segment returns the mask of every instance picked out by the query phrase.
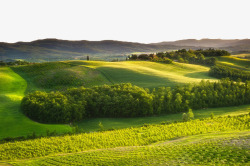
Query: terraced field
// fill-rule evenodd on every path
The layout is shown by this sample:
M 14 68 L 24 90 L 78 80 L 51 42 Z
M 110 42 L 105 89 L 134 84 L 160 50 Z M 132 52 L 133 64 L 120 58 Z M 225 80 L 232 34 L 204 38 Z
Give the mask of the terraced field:
M 31 135 L 34 131 L 38 134 L 42 134 L 45 135 L 47 128 L 51 131 L 55 130 L 59 132 L 64 132 L 71 131 L 71 127 L 67 125 L 52 125 L 40 124 L 33 121 L 29 119 L 20 112 L 20 103 L 25 91 L 27 86 L 27 82 L 10 68 L 9 67 L 0 68 L 0 79 L 1 77 L 0 86 L 0 139 L 2 138 L 9 137 L 26 136 L 29 134 Z

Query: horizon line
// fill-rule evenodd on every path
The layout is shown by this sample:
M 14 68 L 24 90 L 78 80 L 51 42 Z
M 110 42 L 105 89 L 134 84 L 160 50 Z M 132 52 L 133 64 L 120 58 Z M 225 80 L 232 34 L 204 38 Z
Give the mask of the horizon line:
M 147 43 L 134 41 L 115 40 L 111 39 L 97 40 L 74 40 L 68 39 L 52 38 L 40 38 L 42 39 L 38 39 L 26 41 L 22 41 L 10 42 L 0 41 L 0 43 L 16 44 L 17 43 L 29 43 L 37 41 L 48 40 L 53 40 L 70 41 L 74 42 L 81 41 L 98 42 L 106 41 L 110 41 L 125 42 L 133 43 L 148 44 L 152 44 L 168 42 L 172 42 L 188 40 L 195 40 L 199 41 L 204 40 L 249 40 L 249 38 L 235 39 L 230 39 L 214 38 L 202 38 L 198 39 L 192 38 L 188 38 L 176 40 L 168 40 L 156 42 Z

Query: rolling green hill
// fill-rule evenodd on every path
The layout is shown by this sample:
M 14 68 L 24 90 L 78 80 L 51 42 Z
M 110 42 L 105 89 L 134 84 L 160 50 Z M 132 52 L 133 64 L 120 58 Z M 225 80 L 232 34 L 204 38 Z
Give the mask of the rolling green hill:
M 1 77 L 0 85 L 0 139 L 2 138 L 9 137 L 26 136 L 29 134 L 31 135 L 34 131 L 37 134 L 41 134 L 45 135 L 47 129 L 51 131 L 55 130 L 59 132 L 64 132 L 71 131 L 71 127 L 67 125 L 57 125 L 41 124 L 33 121 L 29 119 L 20 112 L 20 103 L 25 91 L 27 86 L 27 82 L 21 77 L 8 67 L 3 67 L 5 68 L 0 68 L 0 79 Z
M 115 62 L 93 61 L 63 61 L 61 62 L 54 62 L 30 65 L 26 66 L 13 67 L 13 70 L 22 76 L 28 83 L 28 90 L 47 89 L 56 89 L 73 87 L 78 86 L 83 86 L 88 87 L 98 85 L 108 84 L 125 83 L 129 82 L 135 85 L 150 89 L 165 86 L 174 86 L 178 84 L 191 83 L 195 83 L 199 82 L 203 79 L 216 80 L 215 78 L 208 76 L 209 67 L 205 67 L 200 65 L 196 65 L 181 63 L 166 64 L 144 61 L 129 61 Z
M 218 57 L 219 63 L 229 66 L 229 67 L 238 68 L 238 69 L 250 71 L 250 60 L 248 59 L 246 59 L 240 58 L 236 55 L 232 56 L 226 56 Z M 244 56 L 246 56 L 245 54 Z
M 216 165 L 249 164 L 249 105 L 203 109 L 194 111 L 195 120 L 181 123 L 182 113 L 148 117 L 130 118 L 102 118 L 86 119 L 80 122 L 76 123 L 85 133 L 45 138 L 38 138 L 33 140 L 19 141 L 0 144 L 0 165 L 118 165 Z M 24 95 L 35 90 L 49 91 L 58 90 L 64 90 L 68 88 L 81 86 L 90 87 L 98 85 L 124 83 L 128 82 L 142 87 L 151 89 L 163 86 L 174 86 L 189 83 L 198 83 L 203 79 L 213 81 L 218 80 L 208 75 L 209 67 L 175 62 L 171 64 L 143 61 L 106 62 L 102 61 L 59 61 L 61 62 L 39 63 L 22 66 L 0 67 L 0 138 L 24 136 L 31 135 L 34 131 L 38 135 L 46 135 L 46 129 L 60 133 L 72 131 L 71 125 L 40 124 L 29 119 L 20 112 L 20 102 Z M 221 57 L 220 62 L 240 68 L 249 62 L 233 57 Z M 99 132 L 99 130 L 112 130 Z M 214 117 L 210 118 L 212 112 Z M 103 126 L 97 125 L 101 122 Z
M 181 63 L 165 64 L 153 62 L 139 61 L 107 62 L 99 61 L 64 61 L 60 62 L 39 63 L 25 66 L 5 67 L 1 67 L 1 76 L 2 80 L 0 84 L 1 94 L 1 116 L 3 120 L 0 122 L 3 126 L 0 134 L 0 138 L 11 136 L 12 137 L 30 134 L 34 131 L 40 131 L 35 134 L 44 134 L 47 128 L 51 131 L 64 132 L 72 129 L 66 125 L 45 125 L 33 122 L 24 116 L 19 110 L 20 101 L 26 92 L 27 93 L 36 90 L 43 90 L 48 91 L 60 89 L 66 89 L 70 87 L 83 86 L 88 87 L 105 84 L 111 84 L 127 82 L 140 86 L 152 89 L 162 86 L 174 86 L 178 84 L 183 84 L 188 82 L 193 83 L 199 82 L 202 79 L 216 80 L 207 74 L 209 68 L 204 66 Z M 90 119 L 77 124 L 85 131 L 95 131 L 99 129 L 98 126 L 99 121 L 103 122 L 105 129 L 116 128 L 121 128 L 141 125 L 144 123 L 160 123 L 163 121 L 167 121 L 172 118 L 174 120 L 180 120 L 181 114 L 171 116 L 168 115 L 159 117 L 132 119 Z M 223 114 L 223 112 L 236 113 L 239 109 L 248 111 L 249 106 L 244 106 L 243 108 L 229 109 L 216 109 L 222 111 L 218 115 Z M 205 118 L 210 115 L 204 114 L 198 110 L 197 114 L 203 114 Z M 19 126 L 22 126 L 22 130 L 20 130 Z M 207 110 L 209 114 L 212 112 Z
M 213 78 L 208 76 L 208 72 L 209 68 L 204 66 L 187 64 L 176 63 L 170 64 L 165 64 L 153 62 L 141 61 L 112 62 L 97 62 L 93 61 L 91 62 L 82 61 L 82 65 L 88 67 L 96 69 L 105 75 L 111 83 L 117 83 L 130 82 L 135 85 L 147 88 L 152 88 L 164 86 L 174 86 L 177 84 L 190 83 L 199 82 L 204 79 L 216 80 Z M 71 64 L 77 63 L 81 63 L 72 61 Z

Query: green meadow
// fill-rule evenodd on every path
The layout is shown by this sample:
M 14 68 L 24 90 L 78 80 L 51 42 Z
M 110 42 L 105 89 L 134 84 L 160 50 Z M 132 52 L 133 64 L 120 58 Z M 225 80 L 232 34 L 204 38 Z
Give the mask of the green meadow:
M 232 56 L 226 56 L 218 57 L 219 63 L 221 63 L 231 67 L 238 68 L 238 69 L 250 71 L 250 61 L 249 59 L 245 59 L 238 57 L 241 55 L 236 55 Z M 244 55 L 246 56 L 245 53 Z
M 99 131 L 100 129 L 99 125 L 97 125 L 101 122 L 103 126 L 104 130 L 117 129 L 133 127 L 138 127 L 147 124 L 157 124 L 172 123 L 175 121 L 181 121 L 182 119 L 182 113 L 178 113 L 174 114 L 170 114 L 157 116 L 146 117 L 128 118 L 99 118 L 87 119 L 83 121 L 76 123 L 83 131 L 88 132 Z M 246 114 L 250 112 L 250 105 L 241 105 L 243 106 L 226 107 L 216 108 L 212 108 L 196 110 L 193 111 L 195 120 L 196 119 L 208 118 L 212 115 L 210 114 L 213 113 L 215 117 L 222 116 L 229 116 L 227 115 L 234 116 L 244 114 Z
M 31 140 L 4 143 L 0 144 L 0 165 L 120 165 L 240 165 L 249 164 L 249 140 L 250 136 L 249 119 L 250 105 L 241 105 L 241 106 L 210 108 L 194 110 L 194 121 L 182 122 L 182 113 L 170 114 L 165 114 L 157 116 L 130 118 L 91 118 L 75 123 L 84 133 L 52 137 L 39 138 Z M 35 122 L 23 115 L 20 109 L 21 100 L 27 94 L 36 90 L 50 92 L 48 91 L 63 90 L 73 87 L 91 87 L 106 84 L 130 83 L 142 87 L 152 89 L 164 86 L 172 87 L 189 83 L 194 84 L 204 80 L 215 81 L 219 80 L 208 75 L 209 67 L 198 65 L 174 62 L 171 65 L 157 62 L 139 61 L 106 62 L 102 61 L 77 61 L 67 61 L 38 63 L 22 66 L 0 67 L 0 138 L 25 136 L 34 134 L 46 136 L 47 131 L 55 131 L 59 134 L 69 132 L 73 129 L 70 124 L 43 124 Z M 240 69 L 248 70 L 249 61 L 234 56 L 218 58 L 220 63 Z
M 0 74 L 1 78 L 0 87 L 0 95 L 1 99 L 0 112 L 0 138 L 9 137 L 25 136 L 33 133 L 45 135 L 47 129 L 51 131 L 56 130 L 57 133 L 61 133 L 71 131 L 71 127 L 68 125 L 42 124 L 33 121 L 24 116 L 20 111 L 20 102 L 23 96 L 28 93 L 37 90 L 41 90 L 46 91 L 66 89 L 72 87 L 82 86 L 89 87 L 98 85 L 131 82 L 132 84 L 151 89 L 163 86 L 171 86 L 180 85 L 186 83 L 196 83 L 203 79 L 217 80 L 208 76 L 209 68 L 204 66 L 181 63 L 165 64 L 153 62 L 140 61 L 107 62 L 101 61 L 64 61 L 60 62 L 39 63 L 25 66 L 5 67 L 0 68 Z M 104 129 L 113 129 L 124 128 L 134 126 L 140 126 L 146 123 L 153 124 L 167 121 L 171 122 L 181 120 L 181 114 L 164 115 L 150 117 L 132 118 L 103 118 L 87 119 L 77 123 L 80 128 L 87 132 L 99 130 L 98 122 L 102 122 Z M 249 112 L 249 105 L 245 106 L 207 109 L 194 111 L 196 118 L 204 118 L 209 117 L 212 111 L 216 116 Z
M 125 83 L 129 82 L 135 85 L 150 89 L 165 86 L 171 86 L 180 85 L 186 83 L 195 83 L 199 82 L 203 79 L 216 80 L 215 78 L 208 76 L 209 67 L 205 67 L 200 65 L 196 65 L 180 63 L 166 64 L 144 61 L 131 61 L 115 62 L 93 61 L 63 61 L 61 62 L 54 62 L 31 65 L 25 66 L 13 67 L 14 70 L 26 80 L 28 81 L 28 91 L 37 90 L 46 90 L 65 89 L 65 88 L 81 86 L 89 87 L 98 85 L 109 84 Z
M 30 135 L 34 132 L 37 134 L 41 134 L 45 135 L 47 129 L 51 131 L 64 132 L 71 131 L 71 127 L 67 125 L 56 125 L 42 124 L 35 122 L 31 120 L 25 116 L 20 112 L 20 103 L 25 91 L 27 86 L 27 82 L 10 68 L 9 67 L 0 68 L 0 76 L 1 80 L 0 85 L 0 138 L 10 137 L 25 136 Z
M 213 78 L 208 76 L 209 67 L 205 67 L 200 65 L 196 65 L 180 63 L 166 64 L 154 62 L 142 61 L 131 61 L 113 62 L 91 61 L 66 61 L 66 63 L 73 65 L 77 65 L 96 70 L 100 72 L 111 84 L 124 83 L 129 82 L 135 85 L 146 88 L 150 88 L 150 89 L 164 86 L 168 86 L 173 87 L 171 86 L 180 85 L 186 83 L 196 83 L 201 81 L 202 79 L 217 80 Z

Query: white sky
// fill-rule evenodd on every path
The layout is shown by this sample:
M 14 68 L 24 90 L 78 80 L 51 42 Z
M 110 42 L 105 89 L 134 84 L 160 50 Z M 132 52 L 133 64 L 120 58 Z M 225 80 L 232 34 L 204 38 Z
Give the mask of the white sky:
M 148 43 L 166 41 L 171 41 L 190 38 L 194 39 L 209 38 L 236 39 L 241 39 L 250 38 L 250 0 L 0 0 L 0 42 L 6 42 L 29 41 L 40 39 L 49 38 L 54 38 L 70 40 L 115 40 Z

